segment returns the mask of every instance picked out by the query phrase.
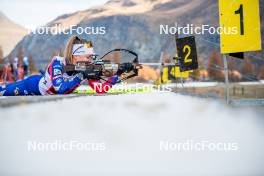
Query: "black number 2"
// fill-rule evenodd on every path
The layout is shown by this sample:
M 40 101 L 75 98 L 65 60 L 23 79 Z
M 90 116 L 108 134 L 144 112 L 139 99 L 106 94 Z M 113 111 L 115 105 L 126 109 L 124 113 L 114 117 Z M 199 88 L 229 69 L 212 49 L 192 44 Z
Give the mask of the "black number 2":
M 239 14 L 240 16 L 240 34 L 243 35 L 244 35 L 244 15 L 243 10 L 243 6 L 242 3 L 237 11 L 235 11 L 235 14 Z

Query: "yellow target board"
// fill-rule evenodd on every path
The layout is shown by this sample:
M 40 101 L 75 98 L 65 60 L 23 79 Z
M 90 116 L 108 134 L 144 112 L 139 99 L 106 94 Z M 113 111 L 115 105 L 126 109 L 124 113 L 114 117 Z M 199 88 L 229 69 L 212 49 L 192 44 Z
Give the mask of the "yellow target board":
M 189 78 L 189 72 L 191 71 L 186 71 L 182 72 L 180 71 L 180 67 L 176 66 L 169 68 L 169 78 Z
M 241 52 L 254 51 L 261 50 L 261 36 L 260 23 L 259 4 L 259 0 L 219 0 L 219 12 L 221 32 L 220 36 L 221 40 L 221 54 Z

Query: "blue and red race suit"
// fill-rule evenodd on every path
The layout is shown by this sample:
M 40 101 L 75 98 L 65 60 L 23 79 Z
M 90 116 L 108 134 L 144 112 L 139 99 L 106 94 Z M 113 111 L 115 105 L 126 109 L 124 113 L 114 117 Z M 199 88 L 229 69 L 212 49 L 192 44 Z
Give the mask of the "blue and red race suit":
M 64 94 L 69 94 L 73 92 L 81 83 L 83 81 L 83 77 L 81 73 L 76 74 L 72 75 L 68 75 L 67 73 L 63 73 L 62 69 L 65 64 L 65 59 L 62 57 L 55 56 L 52 60 L 47 69 L 44 75 L 34 75 L 27 78 L 23 80 L 0 87 L 0 95 L 6 96 L 29 95 L 41 95 Z M 102 91 L 95 89 L 96 93 L 105 93 L 106 88 L 104 88 L 106 85 L 102 84 L 103 87 Z M 94 83 L 100 83 L 94 80 L 93 82 L 89 81 L 89 85 L 93 88 Z M 109 82 L 107 85 L 110 89 L 114 82 Z M 111 81 L 114 79 L 110 77 Z

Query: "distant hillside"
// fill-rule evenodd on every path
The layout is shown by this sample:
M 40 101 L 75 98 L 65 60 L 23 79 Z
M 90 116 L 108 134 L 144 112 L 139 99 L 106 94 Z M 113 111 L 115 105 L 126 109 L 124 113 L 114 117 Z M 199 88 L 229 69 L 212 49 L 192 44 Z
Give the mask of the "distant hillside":
M 21 39 L 27 34 L 27 30 L 21 26 L 16 24 L 7 18 L 4 14 L 0 12 L 0 46 L 2 46 L 3 50 L 5 56 L 9 54 L 14 48 Z
M 204 0 L 112 0 L 103 5 L 94 7 L 83 11 L 79 11 L 72 14 L 66 14 L 59 17 L 46 25 L 51 27 L 57 25 L 67 28 L 71 25 L 77 25 L 84 28 L 88 26 L 98 27 L 102 26 L 106 27 L 106 35 L 81 35 L 81 37 L 91 39 L 95 44 L 95 49 L 98 54 L 102 54 L 111 49 L 118 47 L 130 48 L 138 52 L 141 60 L 145 62 L 151 62 L 158 61 L 161 50 L 173 56 L 175 51 L 175 45 L 174 36 L 170 35 L 159 35 L 160 24 L 174 26 L 175 21 L 184 26 L 189 23 L 196 25 L 209 24 L 212 26 L 218 26 L 219 21 L 218 16 L 218 1 Z M 21 47 L 36 60 L 39 67 L 43 67 L 49 61 L 51 53 L 55 52 L 64 47 L 70 35 L 34 35 L 32 34 L 25 37 L 16 47 L 12 52 L 10 56 L 14 56 Z M 219 35 L 196 35 L 199 57 L 206 65 L 211 50 L 220 50 L 216 43 L 219 43 Z M 264 20 L 263 16 L 264 8 L 264 1 L 261 1 L 262 30 L 264 27 Z M 263 53 L 257 53 L 258 56 Z

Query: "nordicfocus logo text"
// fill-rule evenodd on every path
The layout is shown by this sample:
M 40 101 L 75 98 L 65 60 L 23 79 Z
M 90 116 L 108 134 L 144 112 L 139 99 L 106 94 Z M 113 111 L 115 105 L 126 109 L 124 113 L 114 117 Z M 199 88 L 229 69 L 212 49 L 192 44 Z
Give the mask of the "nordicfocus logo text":
M 227 27 L 215 27 L 208 25 L 195 26 L 194 24 L 187 24 L 184 26 L 179 26 L 176 22 L 175 26 L 164 25 L 160 25 L 160 33 L 161 35 L 166 34 L 166 35 L 169 34 L 175 35 L 177 32 L 180 36 L 180 34 L 189 35 L 195 35 L 193 34 L 199 35 L 203 35 L 208 34 L 212 35 L 217 34 L 221 34 L 234 35 L 239 34 L 239 31 L 237 27 L 231 27 L 233 28 Z
M 101 142 L 86 142 L 74 140 L 66 141 L 58 140 L 54 140 L 56 141 L 49 142 L 29 141 L 27 143 L 27 150 L 31 152 L 50 152 L 48 151 L 57 152 L 63 152 L 74 151 L 78 151 L 95 152 L 104 151 L 106 150 L 106 146 L 105 143 Z
M 31 31 L 29 26 L 28 28 L 29 28 L 28 34 L 32 34 L 45 35 L 51 34 L 52 35 L 63 34 L 68 35 L 76 34 L 80 35 L 84 34 L 91 35 L 102 35 L 106 34 L 106 27 L 102 26 L 89 26 L 83 27 L 75 25 L 72 25 L 68 27 L 62 27 L 61 25 L 57 25 L 57 24 L 53 26 L 45 26 L 37 27 L 36 29 L 32 30 Z
M 165 152 L 190 152 L 195 151 L 193 152 L 211 151 L 222 152 L 235 151 L 239 150 L 239 148 L 238 143 L 234 142 L 212 142 L 207 140 L 197 141 L 189 140 L 187 140 L 182 142 L 168 141 L 160 141 L 160 151 Z

